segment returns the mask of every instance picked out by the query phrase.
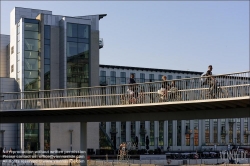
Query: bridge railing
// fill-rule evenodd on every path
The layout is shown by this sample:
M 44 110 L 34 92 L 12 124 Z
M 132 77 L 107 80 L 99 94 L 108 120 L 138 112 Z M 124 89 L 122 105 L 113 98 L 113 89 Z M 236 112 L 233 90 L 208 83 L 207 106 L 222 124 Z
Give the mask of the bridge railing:
M 145 104 L 166 102 L 178 102 L 200 100 L 209 100 L 221 98 L 232 98 L 249 96 L 250 90 L 250 71 L 234 73 L 229 74 L 217 75 L 210 77 L 202 77 L 188 78 L 172 80 L 134 84 L 130 84 L 106 86 L 75 88 L 50 90 L 34 91 L 3 93 L 1 95 L 0 101 L 1 110 L 30 109 L 60 108 L 77 107 L 116 106 L 135 104 Z

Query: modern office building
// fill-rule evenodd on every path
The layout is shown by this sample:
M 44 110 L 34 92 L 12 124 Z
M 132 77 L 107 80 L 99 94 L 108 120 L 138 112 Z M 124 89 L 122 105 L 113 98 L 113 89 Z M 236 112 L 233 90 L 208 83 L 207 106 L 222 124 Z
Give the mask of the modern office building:
M 250 146 L 250 117 L 246 118 L 228 119 L 183 120 L 159 121 L 146 121 L 102 122 L 100 130 L 106 134 L 100 134 L 100 145 L 104 148 L 108 147 L 109 144 L 105 143 L 105 140 L 113 141 L 114 146 L 119 147 L 120 143 L 125 142 L 134 142 L 137 135 L 140 149 L 146 149 L 145 140 L 146 136 L 148 136 L 150 141 L 150 145 L 149 147 L 152 151 L 158 147 L 162 147 L 166 151 L 168 147 L 172 150 L 178 151 L 179 150 L 186 151 L 210 149 L 216 150 L 227 149 L 228 145 L 236 144 L 242 146 Z M 136 82 L 140 83 L 152 81 L 160 81 L 163 75 L 167 76 L 168 81 L 169 80 L 185 78 L 200 77 L 203 72 L 184 71 L 160 69 L 133 67 L 124 66 L 100 65 L 100 85 L 105 85 L 128 84 L 129 82 L 130 74 L 134 73 Z M 225 80 L 220 80 L 222 85 L 230 84 L 233 85 L 233 79 L 227 79 L 227 83 Z
M 57 15 L 53 15 L 52 11 L 15 7 L 10 14 L 10 35 L 1 35 L 1 76 L 1 92 L 12 91 L 32 91 L 71 88 L 95 86 L 99 84 L 99 49 L 103 47 L 103 40 L 99 40 L 99 20 L 106 16 L 106 14 L 83 16 L 74 17 Z M 65 150 L 79 150 L 80 138 L 80 123 L 41 123 L 25 123 L 12 126 L 5 131 L 3 123 L 1 126 L 1 141 L 6 141 L 5 137 L 10 129 L 15 132 L 15 138 L 7 146 L 17 149 L 26 150 L 54 150 L 58 149 Z M 99 123 L 88 123 L 88 148 L 99 149 L 98 139 L 99 135 Z M 17 85 L 14 89 L 6 89 L 8 82 L 13 82 L 8 85 Z M 3 143 L 1 145 L 6 146 Z

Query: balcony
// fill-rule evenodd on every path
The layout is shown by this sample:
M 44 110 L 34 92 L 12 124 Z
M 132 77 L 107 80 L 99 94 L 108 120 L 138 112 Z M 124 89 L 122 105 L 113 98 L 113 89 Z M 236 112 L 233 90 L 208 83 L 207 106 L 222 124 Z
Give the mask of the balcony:
M 244 135 L 250 135 L 250 131 L 245 130 L 244 133 Z
M 104 44 L 103 43 L 103 39 L 101 37 L 99 40 L 99 49 L 102 48 L 103 48 Z
M 193 133 L 193 131 L 189 129 L 186 129 L 185 134 L 189 134 L 189 135 Z
M 119 132 L 118 131 L 117 128 L 111 128 L 110 131 L 111 134 L 115 134 Z

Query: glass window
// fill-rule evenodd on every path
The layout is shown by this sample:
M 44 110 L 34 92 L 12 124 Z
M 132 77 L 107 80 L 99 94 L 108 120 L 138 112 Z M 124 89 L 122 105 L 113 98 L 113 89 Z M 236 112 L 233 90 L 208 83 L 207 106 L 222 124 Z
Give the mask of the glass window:
M 171 75 L 169 75 L 167 76 L 168 80 L 172 80 L 173 78 L 173 76 Z
M 50 45 L 50 40 L 46 39 L 45 38 L 44 44 L 46 45 Z
M 106 76 L 106 71 L 100 71 L 100 76 Z
M 154 81 L 154 74 L 149 74 L 149 79 L 152 81 Z
M 194 120 L 194 145 L 197 146 L 199 145 L 199 120 Z
M 111 77 L 116 77 L 116 72 L 115 71 L 111 71 L 110 74 Z
M 78 53 L 88 53 L 89 49 L 89 44 L 82 43 L 78 43 Z
M 50 65 L 44 65 L 44 73 L 46 73 L 50 71 Z
M 27 31 L 38 31 L 38 24 L 28 23 L 24 23 L 24 30 Z
M 68 57 L 72 56 L 77 55 L 77 43 L 71 42 L 67 42 L 67 57 Z
M 106 82 L 106 71 L 100 71 L 100 84 L 105 84 Z
M 44 45 L 44 58 L 49 59 L 50 59 L 50 45 Z
M 67 41 L 70 42 L 77 42 L 78 41 L 77 38 L 69 37 L 67 37 Z
M 111 80 L 110 84 L 112 85 L 116 84 L 116 72 L 115 71 L 111 71 L 110 74 L 111 78 L 110 76 L 111 79 L 110 82 Z
M 46 39 L 50 39 L 50 34 L 51 36 L 50 31 L 50 26 L 46 25 L 44 27 L 44 38 Z
M 181 79 L 181 76 L 176 76 L 176 79 Z
M 38 70 L 38 59 L 27 59 L 24 61 L 25 65 L 25 70 Z
M 44 59 L 44 63 L 45 65 L 49 65 L 50 63 L 50 59 Z
M 134 142 L 135 142 L 136 138 L 135 133 L 135 121 L 131 121 L 131 127 L 130 125 L 131 129 L 131 141 Z
M 67 23 L 67 36 L 70 37 L 77 37 L 77 24 L 69 23 Z
M 121 122 L 121 142 L 126 142 L 126 122 Z
M 81 38 L 89 38 L 89 25 L 78 24 L 78 37 Z
M 140 81 L 141 83 L 145 82 L 145 73 L 140 73 Z
M 186 127 L 185 125 L 186 129 L 185 127 L 185 138 L 186 140 L 185 139 L 186 145 L 186 146 L 190 146 L 190 136 L 192 132 L 190 129 L 190 120 L 186 120 L 185 123 Z
M 37 59 L 38 57 L 38 52 L 30 51 L 25 51 L 25 58 L 32 58 Z
M 41 43 L 37 40 L 31 39 L 25 39 L 25 45 L 24 43 L 25 50 L 35 51 L 39 51 L 39 43 Z
M 209 119 L 205 119 L 205 143 L 210 143 L 210 123 Z
M 78 39 L 77 38 L 78 42 L 85 43 L 89 43 L 89 39 L 85 39 L 79 38 Z
M 24 82 L 25 82 L 25 83 L 24 87 L 25 85 L 25 91 L 34 90 L 40 89 L 39 88 L 39 80 L 37 79 L 30 79 L 26 78 Z
M 126 77 L 126 72 L 121 72 L 120 75 L 122 77 Z
M 126 84 L 126 72 L 120 72 L 121 82 L 121 84 Z
M 214 143 L 218 143 L 218 123 L 217 119 L 213 119 L 213 124 L 214 122 L 213 126 L 214 124 Z
M 164 75 L 158 75 L 158 80 L 161 81 L 162 81 L 162 76 Z
M 39 37 L 38 32 L 30 31 L 24 31 L 25 38 L 34 39 L 39 39 Z
M 24 76 L 26 78 L 37 78 L 38 76 L 38 71 L 27 71 L 26 69 Z

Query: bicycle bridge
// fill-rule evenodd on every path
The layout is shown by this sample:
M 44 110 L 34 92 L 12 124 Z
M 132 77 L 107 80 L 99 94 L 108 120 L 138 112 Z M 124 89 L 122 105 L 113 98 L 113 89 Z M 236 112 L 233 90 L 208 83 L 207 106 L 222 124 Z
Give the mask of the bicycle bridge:
M 142 120 L 146 121 L 155 120 L 175 120 L 194 119 L 235 118 L 250 117 L 250 98 L 249 94 L 250 90 L 250 71 L 245 72 L 233 73 L 213 76 L 214 80 L 209 77 L 202 77 L 179 79 L 162 82 L 152 82 L 124 85 L 120 85 L 93 87 L 78 88 L 51 90 L 9 93 L 3 93 L 0 95 L 2 98 L 0 104 L 0 123 L 20 123 L 65 122 L 82 122 L 127 121 L 135 121 Z M 204 80 L 213 80 L 213 86 L 209 83 L 204 84 Z M 163 84 L 167 85 L 167 89 L 163 89 Z

